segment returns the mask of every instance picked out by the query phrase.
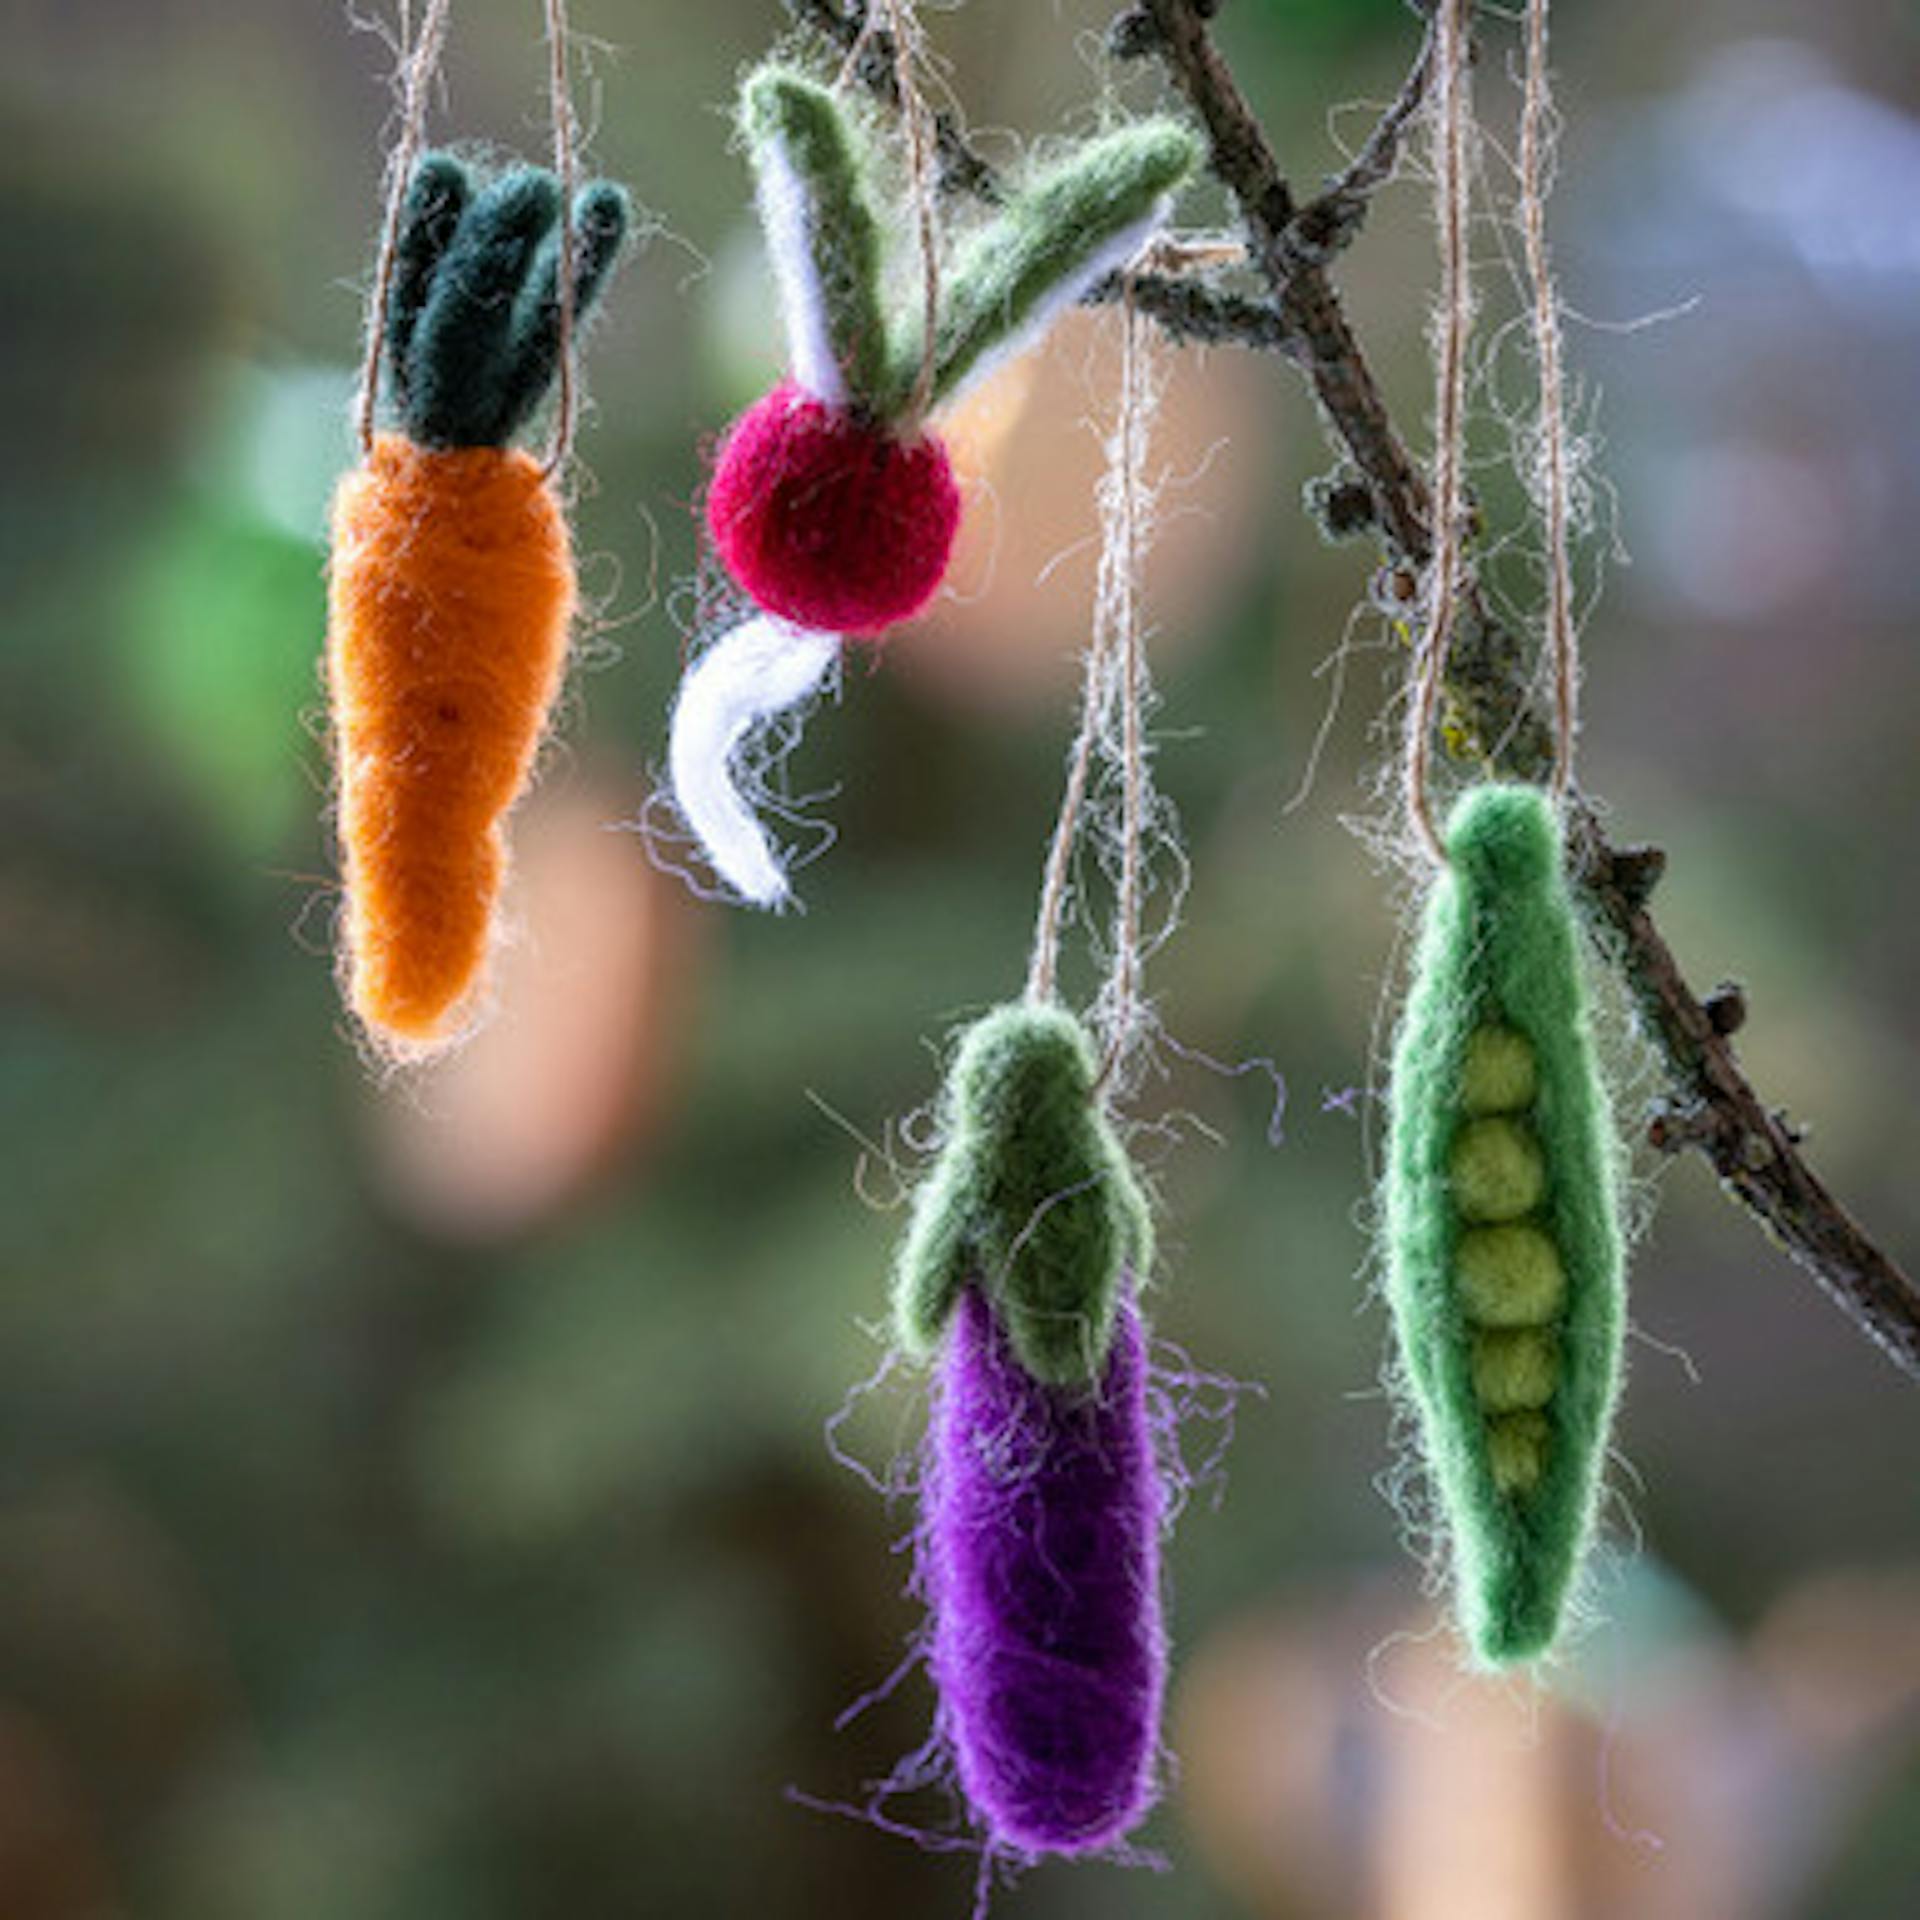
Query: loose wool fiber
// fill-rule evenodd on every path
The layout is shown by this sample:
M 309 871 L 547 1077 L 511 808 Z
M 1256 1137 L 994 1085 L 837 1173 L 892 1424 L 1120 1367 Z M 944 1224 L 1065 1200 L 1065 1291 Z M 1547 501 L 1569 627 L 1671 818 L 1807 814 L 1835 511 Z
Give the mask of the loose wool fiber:
M 375 1037 L 405 1049 L 454 1036 L 482 981 L 505 862 L 501 820 L 526 782 L 563 673 L 576 587 L 564 517 L 535 460 L 523 452 L 488 446 L 429 450 L 399 435 L 382 435 L 365 464 L 344 477 L 333 502 L 328 663 L 339 785 L 338 809 L 347 902 L 343 961 L 351 1006 Z
M 953 1754 L 961 1788 L 994 1847 L 1022 1854 L 1086 1854 L 1114 1845 L 1152 1806 L 1167 1656 L 1161 1599 L 1160 1540 L 1165 1504 L 1148 1411 L 1145 1335 L 1129 1289 L 1118 1310 L 1109 1355 L 1097 1385 L 1065 1388 L 1038 1383 L 1019 1361 L 981 1290 L 969 1286 L 957 1303 L 939 1376 L 924 1484 L 919 1569 L 933 1617 L 929 1668 L 941 1696 L 941 1728 Z
M 1590 1534 L 1619 1377 L 1624 1308 L 1614 1132 L 1598 1068 L 1557 819 L 1547 797 L 1534 787 L 1482 786 L 1463 797 L 1447 826 L 1448 865 L 1428 898 L 1411 991 L 1396 1041 L 1384 1214 L 1389 1293 L 1403 1366 L 1451 1542 L 1455 1594 L 1467 1639 L 1480 1662 L 1496 1667 L 1543 1656 L 1556 1639 Z
M 1096 1094 L 1098 1066 L 1087 1031 L 1073 1015 L 1056 1006 L 1016 1003 L 993 1010 L 966 1031 L 955 1056 L 941 1100 L 946 1137 L 936 1162 L 914 1195 L 912 1218 L 895 1266 L 894 1313 L 897 1338 L 906 1351 L 922 1358 L 937 1350 L 963 1290 L 972 1283 L 986 1290 L 1018 1361 L 1037 1381 L 1086 1386 L 1101 1377 L 1126 1274 L 1146 1274 L 1153 1258 L 1153 1223 L 1145 1196 Z
M 903 439 L 786 381 L 738 418 L 721 441 L 706 504 L 707 522 L 719 554 L 736 581 L 761 608 L 800 627 L 857 637 L 874 635 L 917 614 L 935 594 L 947 569 L 960 521 L 961 497 L 948 454 L 938 436 L 925 432 Z

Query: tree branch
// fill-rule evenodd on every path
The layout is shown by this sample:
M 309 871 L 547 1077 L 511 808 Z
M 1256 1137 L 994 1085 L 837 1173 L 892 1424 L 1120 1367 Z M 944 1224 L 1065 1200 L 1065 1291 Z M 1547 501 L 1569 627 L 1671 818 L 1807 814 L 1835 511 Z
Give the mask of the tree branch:
M 1705 1004 L 1692 990 L 1645 904 L 1665 861 L 1649 849 L 1615 849 L 1587 799 L 1576 795 L 1569 810 L 1574 872 L 1600 945 L 1625 980 L 1642 1029 L 1662 1058 L 1675 1095 L 1651 1129 L 1656 1145 L 1702 1151 L 1730 1195 L 1905 1372 L 1920 1379 L 1920 1287 L 1872 1240 L 1807 1165 L 1794 1131 L 1762 1102 L 1735 1058 L 1724 997 Z M 1324 269 L 1300 243 L 1293 197 L 1266 137 L 1210 35 L 1211 0 L 1140 0 L 1136 10 L 1152 21 L 1159 58 L 1208 131 L 1214 171 L 1234 194 L 1279 310 L 1305 346 L 1308 378 L 1335 437 L 1373 493 L 1376 517 L 1391 553 L 1417 571 L 1430 557 L 1430 502 L 1424 479 L 1400 439 Z M 1534 688 L 1530 650 L 1495 620 L 1477 591 L 1467 609 L 1448 675 L 1454 752 L 1523 777 L 1540 778 L 1550 761 L 1550 729 Z M 1369 165 L 1385 164 L 1424 92 L 1430 44 L 1383 127 L 1391 127 Z
M 1291 332 L 1284 316 L 1269 303 L 1208 285 L 1203 279 L 1185 274 L 1150 272 L 1123 274 L 1117 272 L 1106 277 L 1084 297 L 1083 304 L 1093 306 L 1114 304 L 1130 294 L 1134 307 L 1144 317 L 1153 321 L 1173 344 L 1235 345 L 1274 352 L 1299 361 L 1304 355 L 1304 344 Z
M 1879 1247 L 1809 1167 L 1799 1149 L 1799 1134 L 1781 1114 L 1765 1107 L 1735 1059 L 1730 1037 L 1746 1017 L 1743 997 L 1723 987 L 1702 1001 L 1692 989 L 1646 908 L 1646 896 L 1665 861 L 1649 848 L 1618 850 L 1609 845 L 1590 806 L 1582 799 L 1571 808 L 1571 849 L 1591 923 L 1626 981 L 1642 1026 L 1662 1054 L 1675 1094 L 1655 1110 L 1648 1138 L 1664 1152 L 1693 1147 L 1709 1160 L 1728 1194 L 1756 1218 L 1773 1241 L 1818 1282 L 1857 1325 L 1909 1374 L 1920 1379 L 1920 1289 Z
M 1208 133 L 1211 169 L 1238 203 L 1252 261 L 1269 289 L 1264 302 L 1179 275 L 1134 275 L 1134 302 L 1175 341 L 1229 342 L 1277 352 L 1302 367 L 1328 428 L 1371 497 L 1371 518 L 1388 550 L 1381 601 L 1394 613 L 1410 613 L 1431 555 L 1431 501 L 1424 475 L 1400 436 L 1326 269 L 1359 230 L 1374 191 L 1392 175 L 1406 134 L 1425 101 L 1434 55 L 1430 30 L 1402 89 L 1346 169 L 1314 201 L 1298 205 L 1263 129 L 1210 33 L 1219 0 L 1135 0 L 1117 19 L 1108 43 L 1123 58 L 1157 58 Z M 1646 906 L 1665 863 L 1657 849 L 1614 847 L 1588 798 L 1575 794 L 1569 807 L 1570 850 L 1584 910 L 1603 952 L 1624 980 L 1641 1028 L 1661 1058 L 1673 1092 L 1655 1114 L 1648 1135 L 1661 1151 L 1699 1150 L 1733 1198 L 1906 1373 L 1920 1380 L 1920 1287 L 1872 1240 L 1806 1164 L 1795 1130 L 1764 1104 L 1740 1068 L 1731 1043 L 1736 997 L 1694 993 Z M 1536 693 L 1534 648 L 1493 614 L 1477 581 L 1463 591 L 1447 678 L 1446 739 L 1453 755 L 1515 778 L 1544 780 L 1552 764 L 1552 725 Z M 859 0 L 785 0 L 790 14 L 854 62 L 854 75 L 879 99 L 898 106 L 892 41 Z M 952 114 L 934 115 L 941 192 L 997 202 L 1005 197 L 996 171 L 973 150 Z M 1088 297 L 1096 305 L 1120 297 L 1121 277 L 1113 275 Z

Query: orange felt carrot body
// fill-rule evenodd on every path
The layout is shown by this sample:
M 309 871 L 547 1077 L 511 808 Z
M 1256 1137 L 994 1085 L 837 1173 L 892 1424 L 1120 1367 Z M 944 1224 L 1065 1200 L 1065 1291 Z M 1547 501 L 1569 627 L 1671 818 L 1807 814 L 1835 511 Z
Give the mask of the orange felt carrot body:
M 536 462 L 522 451 L 492 447 L 422 448 L 399 435 L 383 435 L 366 464 L 343 480 L 334 503 L 328 678 L 336 733 L 340 835 L 347 887 L 346 986 L 354 1011 L 369 1028 L 404 1043 L 432 1044 L 456 1033 L 482 982 L 505 861 L 501 821 L 525 785 L 563 673 L 574 600 L 574 573 L 567 524 Z
M 420 1054 L 462 1036 L 481 1000 L 506 862 L 504 819 L 526 784 L 563 677 L 576 592 L 569 528 L 545 467 L 508 443 L 539 405 L 562 354 L 558 182 L 540 169 L 516 168 L 480 189 L 458 159 L 432 153 L 414 168 L 397 234 L 380 344 L 397 430 L 373 437 L 363 464 L 343 479 L 333 502 L 327 671 L 338 787 L 337 823 L 346 898 L 341 973 L 349 1004 L 374 1043 L 395 1054 Z M 572 314 L 583 312 L 613 262 L 626 228 L 626 201 L 617 188 L 594 182 L 574 202 Z

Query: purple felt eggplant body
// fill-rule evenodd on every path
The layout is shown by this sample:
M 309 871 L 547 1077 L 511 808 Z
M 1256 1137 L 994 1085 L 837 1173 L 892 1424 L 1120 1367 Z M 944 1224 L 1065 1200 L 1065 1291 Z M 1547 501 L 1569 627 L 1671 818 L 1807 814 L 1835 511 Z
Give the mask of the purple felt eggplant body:
M 1159 1552 L 1166 1505 L 1148 1406 L 1146 1341 L 1129 1280 L 1123 1286 L 1111 1346 L 1097 1389 L 1044 1385 L 1023 1370 L 979 1288 L 966 1288 L 949 1323 L 929 1437 L 919 1566 L 934 1620 L 930 1664 L 962 1790 L 996 1846 L 1023 1853 L 1085 1854 L 1114 1845 L 1153 1804 L 1166 1659 Z

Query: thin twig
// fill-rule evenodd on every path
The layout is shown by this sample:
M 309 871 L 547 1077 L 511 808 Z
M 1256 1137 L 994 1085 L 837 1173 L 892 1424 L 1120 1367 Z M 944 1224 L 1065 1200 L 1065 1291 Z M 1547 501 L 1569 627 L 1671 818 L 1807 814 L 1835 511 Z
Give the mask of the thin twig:
M 1326 418 L 1374 493 L 1377 521 L 1395 551 L 1423 568 L 1430 557 L 1427 486 L 1397 430 L 1329 281 L 1293 228 L 1298 208 L 1260 123 L 1211 38 L 1205 18 L 1188 0 L 1141 0 L 1141 11 L 1151 20 L 1158 57 L 1199 118 L 1209 138 L 1211 169 L 1237 200 L 1255 263 L 1266 279 L 1288 331 L 1302 342 L 1306 374 Z
M 1329 211 L 1346 203 L 1364 203 L 1394 175 L 1407 130 L 1426 101 L 1434 67 L 1437 40 L 1431 26 L 1401 88 L 1350 163 L 1312 205 Z
M 1233 345 L 1299 358 L 1305 349 L 1272 303 L 1208 285 L 1204 279 L 1186 274 L 1140 273 L 1130 279 L 1136 313 L 1153 322 L 1172 344 Z M 1099 281 L 1084 298 L 1084 303 L 1093 307 L 1118 303 L 1125 297 L 1126 285 L 1118 271 Z
M 1576 796 L 1569 810 L 1570 850 L 1590 924 L 1629 988 L 1641 1025 L 1661 1055 L 1674 1091 L 1649 1128 L 1654 1144 L 1670 1151 L 1692 1146 L 1709 1161 L 1727 1193 L 1757 1220 L 1777 1247 L 1814 1278 L 1854 1323 L 1909 1375 L 1920 1380 L 1920 1286 L 1891 1259 L 1814 1173 L 1799 1148 L 1797 1132 L 1759 1097 L 1737 1060 L 1725 1019 L 1694 992 L 1646 907 L 1647 891 L 1664 863 L 1653 849 L 1612 847 L 1587 802 Z
M 1145 697 L 1144 635 L 1140 611 L 1141 517 L 1140 486 L 1141 443 L 1148 404 L 1143 395 L 1136 307 L 1130 300 L 1122 306 L 1121 389 L 1114 443 L 1118 592 L 1114 595 L 1115 643 L 1119 652 L 1122 791 L 1121 867 L 1117 891 L 1110 994 L 1109 1075 L 1127 1055 L 1141 1024 L 1141 931 L 1147 775 L 1143 709 Z
M 1920 1380 L 1920 1287 L 1873 1241 L 1809 1168 L 1793 1134 L 1760 1099 L 1645 908 L 1664 859 L 1651 849 L 1613 847 L 1585 797 L 1568 794 L 1569 840 L 1583 905 L 1607 953 L 1631 990 L 1642 1028 L 1664 1063 L 1681 1121 L 1663 1128 L 1667 1144 L 1705 1152 L 1730 1194 L 1899 1366 Z M 1370 491 L 1390 562 L 1422 572 L 1432 558 L 1431 503 L 1424 476 L 1406 449 L 1308 231 L 1315 202 L 1298 209 L 1269 141 L 1210 34 L 1205 11 L 1192 0 L 1137 0 L 1130 12 L 1148 24 L 1136 50 L 1156 55 L 1209 133 L 1212 171 L 1238 202 L 1252 255 L 1273 297 L 1271 305 L 1148 274 L 1135 282 L 1139 309 L 1175 340 L 1229 341 L 1274 351 L 1302 367 L 1335 439 Z M 1531 649 L 1491 613 L 1471 573 L 1464 577 L 1446 687 L 1455 750 L 1511 777 L 1549 781 L 1555 758 L 1554 723 L 1536 699 Z M 971 148 L 951 115 L 934 116 L 944 190 L 995 202 L 1004 197 L 996 174 Z M 785 0 L 791 13 L 845 53 L 861 34 L 862 0 Z M 1390 160 L 1431 82 L 1432 34 L 1384 122 L 1376 157 Z M 881 99 L 891 99 L 891 53 L 876 46 L 861 57 L 861 80 Z M 1088 296 L 1097 303 L 1119 297 L 1111 280 Z
M 1175 344 L 1231 345 L 1293 355 L 1299 349 L 1286 321 L 1270 302 L 1213 287 L 1200 278 L 1177 274 L 1144 273 L 1134 277 L 1136 307 Z M 899 111 L 901 96 L 893 36 L 863 0 L 786 0 L 788 11 L 842 57 L 841 78 L 855 80 L 886 105 Z M 937 161 L 937 192 L 946 197 L 976 200 L 989 206 L 1003 204 L 1007 192 L 997 170 L 971 145 L 953 113 L 926 106 Z M 1109 305 L 1120 299 L 1120 276 L 1108 275 L 1084 297 L 1087 305 Z
M 1574 868 L 1590 921 L 1632 994 L 1643 1031 L 1658 1051 L 1689 1125 L 1678 1142 L 1705 1152 L 1728 1192 L 1794 1261 L 1808 1271 L 1862 1331 L 1910 1375 L 1920 1380 L 1920 1287 L 1879 1247 L 1813 1173 L 1789 1130 L 1760 1099 L 1646 909 L 1646 895 L 1662 864 L 1656 854 L 1612 847 L 1589 803 L 1576 792 L 1567 807 Z M 1323 275 L 1296 270 L 1279 256 L 1293 201 L 1276 159 L 1192 0 L 1140 0 L 1156 25 L 1168 74 L 1210 130 L 1214 170 L 1239 201 L 1251 240 L 1309 352 L 1308 374 L 1337 440 L 1373 491 L 1378 522 L 1395 553 L 1418 569 L 1431 557 L 1427 487 L 1395 430 L 1364 355 Z M 1487 612 L 1475 590 L 1467 595 L 1448 679 L 1464 749 L 1522 778 L 1545 779 L 1552 766 L 1552 725 L 1538 709 L 1528 651 Z

